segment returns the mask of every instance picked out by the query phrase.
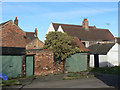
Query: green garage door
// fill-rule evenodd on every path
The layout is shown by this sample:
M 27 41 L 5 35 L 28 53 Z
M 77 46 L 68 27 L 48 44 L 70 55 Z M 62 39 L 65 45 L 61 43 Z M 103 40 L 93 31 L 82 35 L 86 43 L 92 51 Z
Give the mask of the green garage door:
M 20 73 L 21 75 L 22 63 L 22 56 L 14 56 L 8 55 L 4 55 L 0 57 L 2 57 L 2 73 L 6 74 L 8 78 L 9 77 L 17 77 Z
M 85 53 L 77 53 L 73 55 L 72 55 L 68 58 L 66 59 L 66 63 L 67 71 L 70 72 L 78 72 L 87 70 L 87 54 Z
M 26 76 L 32 76 L 33 74 L 34 65 L 32 64 L 34 64 L 33 60 L 34 58 L 33 57 L 35 56 L 26 56 Z

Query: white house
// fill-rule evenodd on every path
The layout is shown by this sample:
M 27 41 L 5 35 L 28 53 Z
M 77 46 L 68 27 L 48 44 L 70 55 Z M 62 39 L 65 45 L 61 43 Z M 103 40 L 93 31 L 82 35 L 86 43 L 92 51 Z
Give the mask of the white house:
M 76 25 L 68 24 L 52 23 L 49 25 L 48 30 L 46 34 L 47 34 L 52 31 L 57 31 L 64 32 L 71 36 L 76 37 L 78 37 L 81 42 L 87 47 L 89 47 L 91 45 L 99 43 L 114 43 L 114 37 L 111 32 L 107 29 L 102 29 L 98 28 L 95 26 L 89 26 L 89 23 L 87 19 L 84 19 L 82 23 L 82 25 Z
M 89 64 L 91 64 L 88 66 L 93 67 L 109 67 L 116 66 L 120 65 L 120 55 L 119 57 L 120 53 L 120 43 L 116 42 L 118 43 L 101 44 L 96 44 L 89 47 L 88 47 L 90 51 L 90 60 Z

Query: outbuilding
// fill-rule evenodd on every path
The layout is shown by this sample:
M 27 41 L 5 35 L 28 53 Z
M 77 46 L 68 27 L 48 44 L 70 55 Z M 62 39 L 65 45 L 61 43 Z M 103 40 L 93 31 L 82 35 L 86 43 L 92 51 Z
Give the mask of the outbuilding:
M 120 63 L 120 59 L 118 57 L 119 53 L 120 45 L 117 41 L 116 43 L 109 43 L 105 44 L 99 43 L 100 44 L 95 44 L 89 47 L 90 53 L 90 67 L 107 67 L 118 66 Z

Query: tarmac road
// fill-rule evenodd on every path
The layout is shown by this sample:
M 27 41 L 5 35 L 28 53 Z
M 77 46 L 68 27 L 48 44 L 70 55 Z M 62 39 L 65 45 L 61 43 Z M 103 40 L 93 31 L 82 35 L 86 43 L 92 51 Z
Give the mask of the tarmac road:
M 96 78 L 88 78 L 90 79 L 85 78 L 87 79 L 83 79 L 69 80 L 65 80 L 51 81 L 40 82 L 36 81 L 38 82 L 34 81 L 32 84 L 24 86 L 24 88 L 105 88 L 110 87 L 104 83 L 100 80 Z
M 39 77 L 31 79 L 23 80 L 23 82 L 22 80 L 23 84 L 22 86 L 16 86 L 6 87 L 9 88 L 19 88 L 21 90 L 25 88 L 112 88 L 117 87 L 118 89 L 118 75 L 113 75 L 105 74 L 101 76 L 99 76 L 88 78 L 75 79 L 71 80 L 62 80 L 63 76 L 60 75 L 59 77 L 59 75 L 47 77 Z

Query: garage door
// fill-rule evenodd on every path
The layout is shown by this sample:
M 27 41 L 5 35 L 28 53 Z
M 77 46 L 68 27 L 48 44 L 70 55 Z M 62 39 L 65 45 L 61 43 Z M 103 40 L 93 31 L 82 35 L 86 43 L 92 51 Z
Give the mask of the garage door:
M 8 78 L 9 77 L 17 77 L 20 73 L 21 75 L 22 63 L 22 56 L 12 56 L 8 55 L 4 55 L 0 57 L 2 57 L 2 73 L 6 74 Z
M 73 55 L 72 55 L 68 58 L 66 59 L 66 63 L 67 71 L 70 72 L 78 72 L 87 70 L 87 54 L 85 53 L 77 53 Z

